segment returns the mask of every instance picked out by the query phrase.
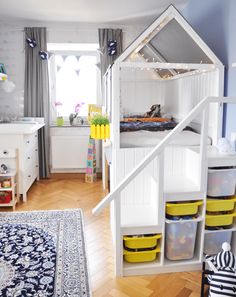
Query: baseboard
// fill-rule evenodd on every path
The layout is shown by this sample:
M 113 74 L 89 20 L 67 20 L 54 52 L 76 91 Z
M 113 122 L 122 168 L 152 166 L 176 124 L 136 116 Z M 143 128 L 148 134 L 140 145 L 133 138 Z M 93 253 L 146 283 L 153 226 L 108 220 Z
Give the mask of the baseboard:
M 50 176 L 51 179 L 83 179 L 84 181 L 85 177 L 85 173 L 51 173 Z M 97 178 L 100 180 L 102 178 L 102 174 L 101 173 L 97 173 Z

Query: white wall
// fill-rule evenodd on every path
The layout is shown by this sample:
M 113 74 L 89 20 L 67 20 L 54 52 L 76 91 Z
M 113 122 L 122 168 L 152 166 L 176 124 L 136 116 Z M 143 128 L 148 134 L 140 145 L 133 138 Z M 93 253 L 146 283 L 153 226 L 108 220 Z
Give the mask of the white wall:
M 16 85 L 16 89 L 12 93 L 8 94 L 3 91 L 1 87 L 1 81 L 0 84 L 0 114 L 5 113 L 13 113 L 21 116 L 23 115 L 24 81 L 24 43 L 25 45 L 23 28 L 27 26 L 31 27 L 36 26 L 43 26 L 48 28 L 48 42 L 63 43 L 71 42 L 72 43 L 98 43 L 98 36 L 97 29 L 106 27 L 115 28 L 122 28 L 124 35 L 124 48 L 137 37 L 144 28 L 144 26 L 136 25 L 125 26 L 102 24 L 88 24 L 54 23 L 17 23 L 13 24 L 0 22 L 0 62 L 3 62 L 6 68 L 9 79 L 13 81 Z
M 24 78 L 24 50 L 23 33 L 22 28 L 15 25 L 0 23 L 0 62 L 4 63 L 8 75 L 10 80 L 14 82 L 16 86 L 15 90 L 11 93 L 6 93 L 3 91 L 1 86 L 2 82 L 0 80 L 0 114 L 5 113 L 23 114 Z

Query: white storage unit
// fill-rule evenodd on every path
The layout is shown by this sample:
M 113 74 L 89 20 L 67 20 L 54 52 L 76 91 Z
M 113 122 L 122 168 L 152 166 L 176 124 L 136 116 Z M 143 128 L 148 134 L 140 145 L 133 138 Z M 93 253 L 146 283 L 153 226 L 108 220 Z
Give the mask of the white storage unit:
M 235 165 L 236 167 L 236 154 L 226 155 L 228 154 L 220 154 L 216 147 L 208 147 L 208 167 L 210 167 L 208 170 L 208 181 L 207 194 L 215 198 L 215 199 L 219 199 L 223 196 L 235 195 L 236 172 Z M 231 244 L 232 252 L 236 252 L 235 238 L 236 234 L 236 222 L 234 218 L 233 223 L 230 229 L 228 228 L 224 229 L 220 228 L 217 230 L 205 230 L 204 245 L 203 253 L 208 255 L 217 254 L 222 248 L 222 243 L 227 242 Z M 229 213 L 235 211 L 233 205 Z M 212 169 L 212 167 L 217 168 L 218 169 Z M 219 208 L 216 209 L 219 211 Z M 213 214 L 213 212 L 210 213 Z
M 0 189 L 1 195 L 9 195 L 7 196 L 11 198 L 9 202 L 4 201 L 4 203 L 1 199 L 0 206 L 1 207 L 12 207 L 14 211 L 19 198 L 19 165 L 18 150 L 16 149 L 0 149 L 0 166 L 4 165 L 8 168 L 7 169 L 5 173 L 0 173 Z
M 17 149 L 19 156 L 19 192 L 23 197 L 23 201 L 26 202 L 27 200 L 27 192 L 32 184 L 39 176 L 38 151 L 38 130 L 42 128 L 45 125 L 42 123 L 16 123 L 8 124 L 0 124 L 0 146 L 6 150 L 10 155 L 12 149 Z M 39 118 L 39 122 L 43 122 L 43 118 Z

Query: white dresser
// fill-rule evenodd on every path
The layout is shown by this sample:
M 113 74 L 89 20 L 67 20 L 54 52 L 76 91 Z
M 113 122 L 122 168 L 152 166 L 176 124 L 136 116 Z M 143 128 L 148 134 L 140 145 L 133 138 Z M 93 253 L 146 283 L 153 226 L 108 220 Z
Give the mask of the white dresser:
M 34 124 L 26 123 L 12 123 L 8 124 L 0 124 L 0 148 L 5 150 L 10 149 L 18 149 L 19 155 L 19 192 L 23 197 L 23 201 L 26 202 L 27 200 L 27 192 L 36 178 L 39 178 L 38 150 L 38 130 L 42 128 L 45 125 L 42 123 L 32 123 Z

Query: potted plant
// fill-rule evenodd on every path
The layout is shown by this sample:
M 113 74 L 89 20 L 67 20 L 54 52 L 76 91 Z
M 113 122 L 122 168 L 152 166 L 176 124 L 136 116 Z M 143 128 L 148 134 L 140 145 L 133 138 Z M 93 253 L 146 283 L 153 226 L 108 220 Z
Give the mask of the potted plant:
M 79 116 L 80 112 L 83 107 L 84 103 L 85 104 L 84 102 L 79 102 L 81 103 L 76 104 L 74 113 L 71 113 L 69 116 L 70 125 L 75 125 L 73 124 L 77 125 L 76 124 L 82 125 L 84 122 L 83 118 Z
M 96 115 L 91 119 L 91 138 L 98 139 L 106 139 L 110 138 L 110 128 L 109 121 L 108 117 L 100 114 Z
M 60 115 L 60 110 L 62 107 L 62 103 L 58 101 L 56 102 L 55 103 L 56 110 L 57 112 L 56 125 L 59 126 L 63 126 L 64 124 L 64 120 L 63 116 Z

